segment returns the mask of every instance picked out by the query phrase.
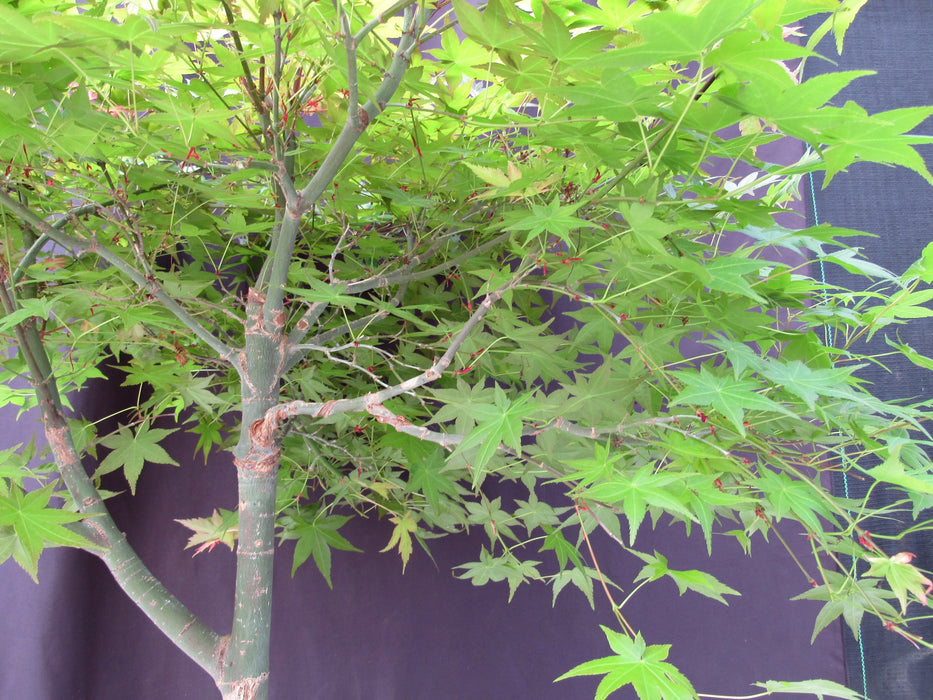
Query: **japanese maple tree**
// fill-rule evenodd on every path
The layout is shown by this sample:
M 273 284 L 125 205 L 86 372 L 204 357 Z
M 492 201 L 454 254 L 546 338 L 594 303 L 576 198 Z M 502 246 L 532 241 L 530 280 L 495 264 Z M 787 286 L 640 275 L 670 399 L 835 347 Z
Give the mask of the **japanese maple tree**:
M 285 0 L 21 1 L 0 6 L 0 169 L 2 331 L 17 350 L 3 359 L 2 401 L 39 410 L 49 449 L 37 465 L 30 445 L 7 449 L 0 472 L 0 560 L 11 557 L 33 576 L 45 546 L 77 546 L 102 559 L 131 599 L 231 698 L 267 698 L 272 564 L 277 552 L 315 565 L 330 583 L 332 549 L 353 549 L 340 528 L 351 518 L 382 515 L 395 525 L 388 545 L 407 563 L 415 546 L 473 528 L 485 530 L 489 542 L 458 574 L 476 584 L 506 581 L 511 596 L 526 581 L 611 595 L 589 535 L 598 529 L 643 564 L 634 584 L 669 577 L 681 588 L 721 600 L 738 592 L 709 575 L 639 549 L 639 532 L 661 521 L 698 528 L 708 549 L 722 532 L 749 548 L 752 538 L 787 523 L 808 536 L 814 557 L 801 565 L 824 607 L 816 631 L 841 615 L 852 626 L 867 613 L 921 645 L 904 626 L 933 586 L 896 543 L 880 548 L 864 530 L 871 509 L 833 496 L 821 477 L 832 469 L 861 473 L 899 488 L 914 519 L 931 501 L 925 407 L 881 402 L 858 379 L 858 341 L 930 312 L 933 251 L 901 275 L 865 261 L 844 240 L 854 232 L 823 226 L 789 230 L 773 219 L 797 199 L 800 177 L 820 170 L 832 176 L 862 160 L 906 167 L 933 181 L 914 145 L 932 140 L 907 133 L 933 111 L 914 107 L 870 115 L 857 105 L 828 103 L 862 72 L 833 73 L 801 81 L 801 66 L 831 27 L 840 45 L 859 3 L 846 0 L 489 1 L 305 2 Z M 199 551 L 221 544 L 237 550 L 236 597 L 229 631 L 210 630 L 150 575 L 109 516 L 100 476 L 120 470 L 134 493 L 141 470 L 175 462 L 163 447 L 179 429 L 196 432 L 203 455 L 226 451 L 239 480 L 238 504 L 210 504 L 184 521 Z M 693 685 L 628 623 L 623 606 L 612 600 L 605 633 L 614 655 L 583 664 L 564 675 L 601 674 L 597 699 L 631 683 L 642 698 L 696 698 Z M 107 363 L 145 390 L 107 435 L 69 410 L 69 400 Z M 834 288 L 811 276 L 810 259 L 870 277 L 870 292 Z M 797 163 L 767 163 L 762 147 L 788 136 L 808 147 Z M 762 694 L 792 690 L 857 697 L 835 683 L 765 683 Z M 495 480 L 520 481 L 528 496 L 510 503 L 486 494 Z M 799 37 L 797 22 L 819 13 L 826 19 L 816 36 Z M 897 343 L 894 348 L 926 367 L 932 361 Z M 563 498 L 538 497 L 549 483 Z

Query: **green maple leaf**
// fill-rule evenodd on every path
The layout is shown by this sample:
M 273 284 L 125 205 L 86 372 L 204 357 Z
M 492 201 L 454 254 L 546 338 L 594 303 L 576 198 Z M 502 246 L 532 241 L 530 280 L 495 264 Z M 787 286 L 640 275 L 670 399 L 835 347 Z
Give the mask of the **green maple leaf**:
M 500 387 L 495 387 L 495 405 L 483 404 L 473 404 L 468 409 L 477 421 L 477 425 L 457 447 L 452 454 L 470 453 L 474 489 L 482 481 L 486 473 L 486 467 L 502 443 L 516 453 L 521 453 L 522 419 L 533 411 L 535 407 L 527 405 L 529 397 L 523 396 L 512 402 Z
M 64 526 L 88 517 L 82 514 L 48 506 L 49 500 L 54 494 L 52 485 L 30 492 L 24 491 L 14 484 L 8 493 L 0 497 L 0 563 L 11 555 L 36 582 L 38 558 L 46 545 L 87 548 L 96 546 L 84 537 Z
M 858 637 L 864 613 L 869 609 L 878 611 L 884 616 L 897 617 L 897 611 L 885 598 L 892 595 L 886 590 L 877 588 L 878 580 L 862 578 L 856 582 L 837 572 L 827 571 L 825 575 L 826 583 L 806 591 L 796 596 L 792 600 L 804 599 L 826 601 L 815 620 L 811 643 L 824 628 L 841 615 L 850 629 L 854 637 Z
M 215 446 L 221 446 L 223 443 L 223 425 L 220 419 L 215 418 L 207 414 L 202 414 L 198 416 L 198 425 L 188 431 L 198 435 L 198 440 L 194 452 L 195 456 L 199 451 L 203 452 L 204 460 L 206 464 L 211 451 Z
M 358 304 L 371 305 L 375 302 L 345 293 L 348 286 L 348 282 L 333 283 L 333 284 L 308 276 L 303 281 L 308 287 L 285 287 L 285 291 L 294 296 L 312 303 L 322 303 L 340 306 L 353 310 Z
M 540 501 L 532 491 L 527 501 L 520 499 L 515 499 L 516 509 L 512 516 L 523 523 L 529 535 L 537 528 L 547 528 L 558 525 L 560 521 L 559 514 L 566 512 L 567 508 L 557 509 L 545 502 Z
M 497 557 L 484 548 L 480 551 L 480 562 L 470 562 L 454 568 L 465 570 L 457 577 L 463 579 L 470 579 L 473 586 L 479 586 L 491 582 L 507 581 L 509 586 L 509 602 L 514 594 L 520 584 L 528 579 L 537 579 L 541 577 L 537 569 L 538 561 L 519 561 L 514 556 L 507 554 Z
M 23 443 L 21 443 L 7 450 L 0 450 L 0 479 L 9 479 L 12 483 L 21 485 L 24 478 L 35 476 L 28 464 L 29 458 L 25 454 L 21 454 L 20 449 Z
M 571 234 L 578 229 L 585 226 L 592 226 L 591 222 L 572 216 L 580 205 L 562 205 L 556 196 L 551 202 L 545 205 L 532 204 L 530 213 L 513 221 L 505 226 L 505 230 L 522 231 L 528 231 L 524 244 L 541 234 L 546 233 L 556 236 L 566 243 L 571 244 Z
M 544 524 L 543 528 L 546 534 L 544 542 L 538 551 L 543 552 L 549 550 L 553 550 L 558 560 L 558 564 L 561 570 L 565 569 L 568 562 L 572 562 L 575 567 L 582 568 L 583 564 L 582 558 L 578 549 L 574 545 L 567 541 L 560 529 L 556 529 Z
M 688 589 L 727 605 L 728 601 L 722 596 L 727 595 L 741 595 L 738 591 L 722 583 L 709 573 L 697 570 L 678 570 L 670 569 L 666 557 L 655 551 L 654 556 L 636 552 L 632 552 L 647 563 L 636 577 L 636 581 L 643 579 L 653 581 L 666 576 L 671 577 L 677 586 L 680 596 Z
M 135 495 L 136 484 L 145 462 L 179 466 L 158 443 L 176 430 L 151 429 L 147 420 L 138 426 L 135 433 L 129 426 L 121 426 L 117 432 L 101 439 L 100 444 L 112 450 L 102 462 L 95 473 L 95 478 L 121 468 L 130 486 L 131 492 Z
M 690 405 L 711 407 L 725 416 L 742 436 L 746 433 L 743 423 L 745 410 L 759 410 L 784 413 L 791 416 L 795 415 L 789 409 L 757 392 L 762 386 L 751 379 L 735 379 L 730 376 L 716 376 L 704 366 L 699 373 L 688 371 L 678 373 L 685 385 L 684 390 L 672 401 L 670 405 Z
M 264 23 L 268 18 L 269 16 L 281 11 L 282 7 L 282 0 L 259 0 L 258 5 L 258 11 L 260 23 Z
M 843 0 L 841 4 L 833 10 L 832 15 L 823 22 L 821 26 L 812 33 L 807 43 L 808 47 L 815 47 L 831 29 L 835 36 L 837 53 L 842 54 L 845 35 L 858 12 L 868 0 Z
M 498 582 L 507 579 L 507 571 L 504 558 L 495 556 L 483 546 L 480 555 L 480 562 L 471 562 L 453 567 L 465 570 L 457 577 L 463 579 L 469 579 L 474 586 L 480 586 L 490 582 Z
M 417 521 L 410 514 L 398 515 L 390 517 L 390 521 L 394 524 L 394 527 L 388 543 L 380 552 L 387 552 L 394 547 L 397 547 L 403 564 L 403 572 L 406 567 L 413 549 L 412 534 L 417 532 Z
M 827 167 L 824 188 L 834 175 L 856 161 L 870 161 L 886 164 L 900 165 L 914 170 L 932 185 L 933 177 L 927 168 L 922 157 L 910 144 L 917 143 L 931 143 L 931 137 L 903 133 L 920 123 L 933 113 L 933 107 L 901 108 L 868 116 L 864 109 L 853 105 L 847 105 L 846 110 L 856 117 L 834 129 L 828 130 L 826 136 L 838 141 L 824 150 L 823 155 Z
M 611 76 L 613 84 L 592 84 L 568 86 L 558 86 L 552 91 L 573 103 L 569 108 L 573 114 L 583 117 L 598 116 L 617 121 L 626 121 L 637 117 L 636 103 L 638 99 L 646 94 L 645 88 L 640 88 L 630 75 L 615 71 L 607 71 Z
M 562 570 L 555 575 L 552 582 L 553 593 L 552 598 L 552 605 L 556 604 L 556 598 L 567 585 L 571 584 L 580 590 L 586 597 L 591 609 L 595 609 L 594 596 L 594 586 L 593 581 L 600 576 L 594 569 L 582 565 L 571 568 Z
M 472 502 L 465 503 L 469 514 L 467 523 L 477 525 L 481 525 L 492 543 L 497 541 L 500 536 L 516 541 L 520 540 L 514 533 L 512 529 L 515 519 L 513 515 L 501 507 L 502 503 L 501 496 L 490 501 L 483 497 L 482 503 Z
M 595 700 L 603 700 L 616 690 L 631 683 L 641 700 L 694 700 L 699 697 L 687 678 L 682 675 L 676 667 L 665 661 L 671 645 L 655 645 L 647 646 L 639 633 L 632 639 L 602 626 L 611 647 L 616 655 L 586 662 L 575 667 L 559 677 L 557 681 L 572 677 L 586 675 L 605 675 L 596 691 Z
M 849 375 L 859 367 L 814 369 L 799 361 L 784 362 L 768 362 L 762 366 L 761 373 L 777 385 L 800 398 L 813 410 L 816 400 L 822 395 L 849 398 L 853 393 L 848 383 Z
M 866 556 L 865 558 L 870 564 L 869 570 L 865 573 L 865 577 L 884 577 L 900 604 L 902 616 L 906 611 L 908 600 L 908 594 L 912 594 L 926 607 L 928 602 L 927 597 L 933 590 L 933 583 L 918 569 L 910 563 L 915 558 L 914 554 L 907 552 L 900 552 L 889 557 L 882 556 L 878 557 Z
M 918 494 L 933 495 L 933 475 L 931 475 L 925 460 L 916 466 L 910 465 L 910 453 L 905 451 L 905 447 L 909 450 L 910 444 L 903 438 L 894 438 L 887 447 L 887 456 L 881 464 L 875 467 L 865 470 L 866 474 L 878 481 L 892 484 L 911 493 L 912 498 L 916 499 Z
M 594 457 L 588 458 L 565 460 L 566 464 L 575 470 L 567 476 L 555 479 L 555 481 L 575 481 L 577 489 L 586 487 L 613 476 L 616 463 L 626 456 L 622 453 L 611 454 L 611 445 L 607 444 L 595 444 L 594 449 Z
M 404 463 L 409 472 L 408 488 L 412 491 L 420 491 L 431 508 L 438 514 L 445 510 L 448 498 L 455 501 L 459 498 L 461 492 L 457 482 L 457 472 L 453 470 L 444 470 L 447 454 L 437 445 L 403 433 L 393 432 L 384 436 L 381 440 L 381 444 L 401 448 L 405 459 Z
M 709 262 L 706 267 L 711 277 L 705 284 L 711 290 L 737 294 L 748 297 L 762 303 L 764 300 L 752 287 L 746 276 L 753 272 L 757 273 L 763 265 L 761 260 L 738 257 L 734 255 L 718 257 Z
M 765 495 L 772 506 L 776 518 L 781 518 L 791 514 L 813 532 L 822 532 L 821 517 L 831 522 L 834 522 L 834 513 L 828 506 L 818 490 L 806 482 L 791 478 L 788 474 L 781 472 L 762 471 L 761 476 L 756 480 L 756 485 Z
M 444 495 L 456 501 L 459 496 L 459 491 L 455 480 L 451 473 L 443 471 L 445 464 L 445 454 L 433 444 L 432 449 L 427 457 L 422 460 L 408 462 L 410 476 L 409 487 L 414 490 L 419 490 L 425 497 L 428 504 L 438 514 L 444 510 Z
M 317 514 L 305 520 L 299 512 L 292 512 L 288 517 L 290 524 L 282 535 L 282 539 L 297 539 L 293 557 L 292 574 L 311 556 L 320 572 L 325 579 L 329 587 L 333 588 L 331 577 L 331 549 L 359 552 L 359 550 L 337 531 L 349 520 L 351 516 Z
M 816 696 L 818 700 L 824 700 L 824 698 L 838 698 L 844 700 L 863 700 L 865 696 L 835 682 L 817 679 L 813 680 L 789 682 L 785 681 L 770 681 L 754 684 L 765 689 L 769 694 L 778 693 L 792 693 Z
M 649 506 L 661 508 L 670 513 L 676 513 L 690 520 L 696 519 L 685 504 L 686 495 L 680 495 L 670 487 L 675 484 L 679 485 L 679 491 L 683 494 L 684 489 L 682 476 L 678 474 L 655 473 L 653 465 L 648 465 L 631 475 L 620 475 L 612 480 L 600 483 L 587 489 L 583 494 L 585 498 L 612 504 L 621 503 L 623 511 L 629 523 L 629 534 L 630 544 L 634 544 L 636 534 Z
M 466 162 L 464 164 L 486 183 L 497 188 L 505 188 L 509 186 L 512 181 L 509 174 L 501 170 L 494 168 Z

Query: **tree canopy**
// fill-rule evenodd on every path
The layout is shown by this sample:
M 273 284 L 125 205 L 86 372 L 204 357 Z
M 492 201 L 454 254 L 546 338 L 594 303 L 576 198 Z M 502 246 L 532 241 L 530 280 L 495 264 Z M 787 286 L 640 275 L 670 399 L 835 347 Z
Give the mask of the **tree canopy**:
M 932 139 L 908 134 L 933 108 L 904 108 L 871 115 L 855 104 L 831 102 L 861 71 L 799 78 L 819 38 L 832 29 L 840 46 L 860 2 L 845 0 L 489 1 L 349 3 L 248 0 L 77 3 L 21 0 L 0 7 L 0 134 L 3 332 L 19 349 L 3 360 L 2 401 L 40 410 L 50 449 L 37 468 L 31 445 L 8 450 L 0 474 L 0 559 L 12 557 L 34 577 L 45 546 L 76 546 L 102 557 L 134 601 L 171 600 L 152 619 L 213 677 L 226 698 L 266 697 L 271 565 L 277 542 L 290 544 L 294 569 L 311 560 L 330 583 L 332 549 L 354 549 L 339 530 L 352 517 L 387 517 L 402 565 L 439 536 L 480 528 L 489 541 L 457 574 L 475 584 L 506 582 L 510 596 L 530 580 L 610 596 L 606 635 L 614 654 L 566 673 L 601 675 L 597 699 L 631 683 L 642 698 L 695 698 L 698 691 L 630 623 L 601 571 L 589 537 L 598 530 L 645 565 L 622 589 L 669 576 L 681 588 L 721 600 L 738 592 L 711 576 L 639 549 L 639 531 L 663 523 L 735 538 L 745 549 L 789 520 L 812 543 L 813 561 L 801 562 L 806 597 L 825 600 L 815 633 L 840 615 L 855 628 L 865 612 L 920 645 L 904 625 L 933 586 L 908 555 L 873 543 L 864 523 L 878 513 L 829 493 L 824 474 L 844 469 L 904 490 L 898 509 L 914 520 L 932 502 L 924 404 L 882 403 L 858 377 L 860 341 L 879 334 L 922 367 L 933 362 L 896 340 L 896 324 L 932 314 L 933 247 L 908 271 L 894 274 L 860 257 L 845 229 L 780 225 L 774 216 L 791 211 L 806 173 L 836 174 L 865 160 L 906 167 L 933 181 L 914 146 Z M 147 573 L 108 516 L 99 478 L 119 470 L 134 493 L 142 471 L 174 462 L 162 446 L 179 430 L 194 431 L 202 455 L 228 450 L 239 481 L 239 504 L 210 504 L 184 521 L 197 552 L 221 544 L 237 550 L 237 599 L 230 636 L 208 629 L 166 591 L 150 587 Z M 106 366 L 116 367 L 140 397 L 108 435 L 69 411 L 68 399 Z M 835 264 L 869 279 L 865 293 L 829 286 L 813 270 Z M 807 146 L 797 162 L 769 163 L 768 145 L 791 136 Z M 770 684 L 764 691 L 804 689 L 857 697 L 834 685 Z M 489 487 L 498 480 L 521 483 L 525 499 L 501 499 Z M 818 35 L 802 38 L 795 25 L 813 14 L 826 16 Z

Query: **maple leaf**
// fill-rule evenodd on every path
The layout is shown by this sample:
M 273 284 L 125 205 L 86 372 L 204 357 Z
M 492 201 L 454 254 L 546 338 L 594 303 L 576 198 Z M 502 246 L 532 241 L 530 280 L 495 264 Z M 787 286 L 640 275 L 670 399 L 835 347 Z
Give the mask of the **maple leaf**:
M 312 509 L 306 513 L 296 509 L 289 512 L 286 518 L 286 530 L 279 535 L 282 540 L 295 539 L 296 543 L 293 555 L 292 574 L 311 556 L 320 572 L 330 588 L 333 588 L 331 577 L 331 549 L 356 552 L 362 551 L 355 547 L 337 531 L 351 518 L 349 516 L 326 514 L 317 509 Z
M 578 229 L 593 225 L 589 221 L 572 216 L 582 204 L 567 205 L 561 204 L 559 198 L 555 196 L 547 205 L 531 204 L 530 212 L 513 220 L 505 226 L 505 230 L 520 231 L 527 231 L 525 244 L 537 236 L 546 233 L 553 235 L 569 245 L 571 241 L 571 234 Z
M 100 444 L 112 450 L 103 460 L 94 474 L 95 478 L 122 468 L 134 496 L 137 482 L 145 462 L 179 466 L 159 444 L 165 437 L 177 431 L 164 429 L 153 429 L 149 427 L 149 421 L 145 421 L 137 427 L 135 434 L 129 426 L 120 426 L 117 432 L 101 439 Z
M 906 612 L 908 601 L 908 594 L 912 593 L 923 605 L 927 607 L 927 596 L 933 589 L 933 583 L 923 573 L 910 563 L 915 555 L 908 552 L 901 552 L 888 557 L 878 557 L 866 556 L 865 558 L 870 564 L 869 570 L 865 573 L 865 577 L 884 577 L 900 603 L 902 615 Z
M 649 507 L 660 507 L 672 513 L 676 513 L 690 520 L 695 519 L 682 501 L 680 492 L 684 489 L 682 476 L 675 474 L 655 473 L 653 465 L 647 465 L 634 473 L 621 475 L 588 488 L 582 495 L 587 498 L 607 503 L 621 503 L 623 511 L 629 523 L 629 535 L 630 545 L 634 544 L 638 528 L 646 515 Z
M 555 680 L 585 675 L 605 675 L 596 690 L 595 700 L 603 700 L 620 687 L 631 684 L 641 699 L 648 700 L 694 700 L 699 697 L 689 681 L 672 664 L 665 662 L 671 645 L 646 645 L 640 633 L 631 638 L 602 626 L 612 649 L 617 655 L 586 662 L 575 667 Z
M 672 401 L 671 405 L 691 405 L 712 407 L 727 418 L 741 435 L 746 434 L 743 422 L 745 409 L 781 412 L 788 415 L 794 415 L 787 408 L 757 392 L 761 385 L 750 379 L 734 379 L 730 377 L 715 375 L 704 366 L 699 372 L 687 371 L 678 373 L 685 383 L 685 389 Z
M 15 561 L 37 582 L 38 559 L 46 545 L 91 548 L 96 546 L 90 541 L 64 525 L 86 519 L 83 514 L 48 506 L 50 498 L 55 495 L 51 485 L 29 492 L 14 484 L 7 494 L 0 494 L 0 563 L 12 554 Z
M 195 533 L 190 536 L 185 548 L 198 547 L 192 556 L 196 556 L 204 551 L 211 552 L 217 544 L 224 544 L 233 552 L 238 534 L 238 512 L 215 508 L 210 518 L 175 519 L 174 520 Z

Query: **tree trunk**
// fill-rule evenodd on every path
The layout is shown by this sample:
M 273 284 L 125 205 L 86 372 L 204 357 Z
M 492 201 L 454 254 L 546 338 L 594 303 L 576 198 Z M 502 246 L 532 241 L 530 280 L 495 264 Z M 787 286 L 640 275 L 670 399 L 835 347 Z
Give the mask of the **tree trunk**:
M 276 489 L 280 447 L 275 424 L 264 421 L 267 411 L 279 403 L 279 385 L 286 358 L 287 340 L 284 334 L 284 313 L 268 319 L 263 315 L 263 295 L 251 289 L 248 296 L 245 347 L 239 362 L 242 392 L 242 418 L 239 441 L 234 451 L 234 461 L 237 467 L 239 524 L 235 602 L 233 625 L 218 684 L 224 698 L 240 700 L 265 700 L 268 695 L 269 658 L 274 551 Z

